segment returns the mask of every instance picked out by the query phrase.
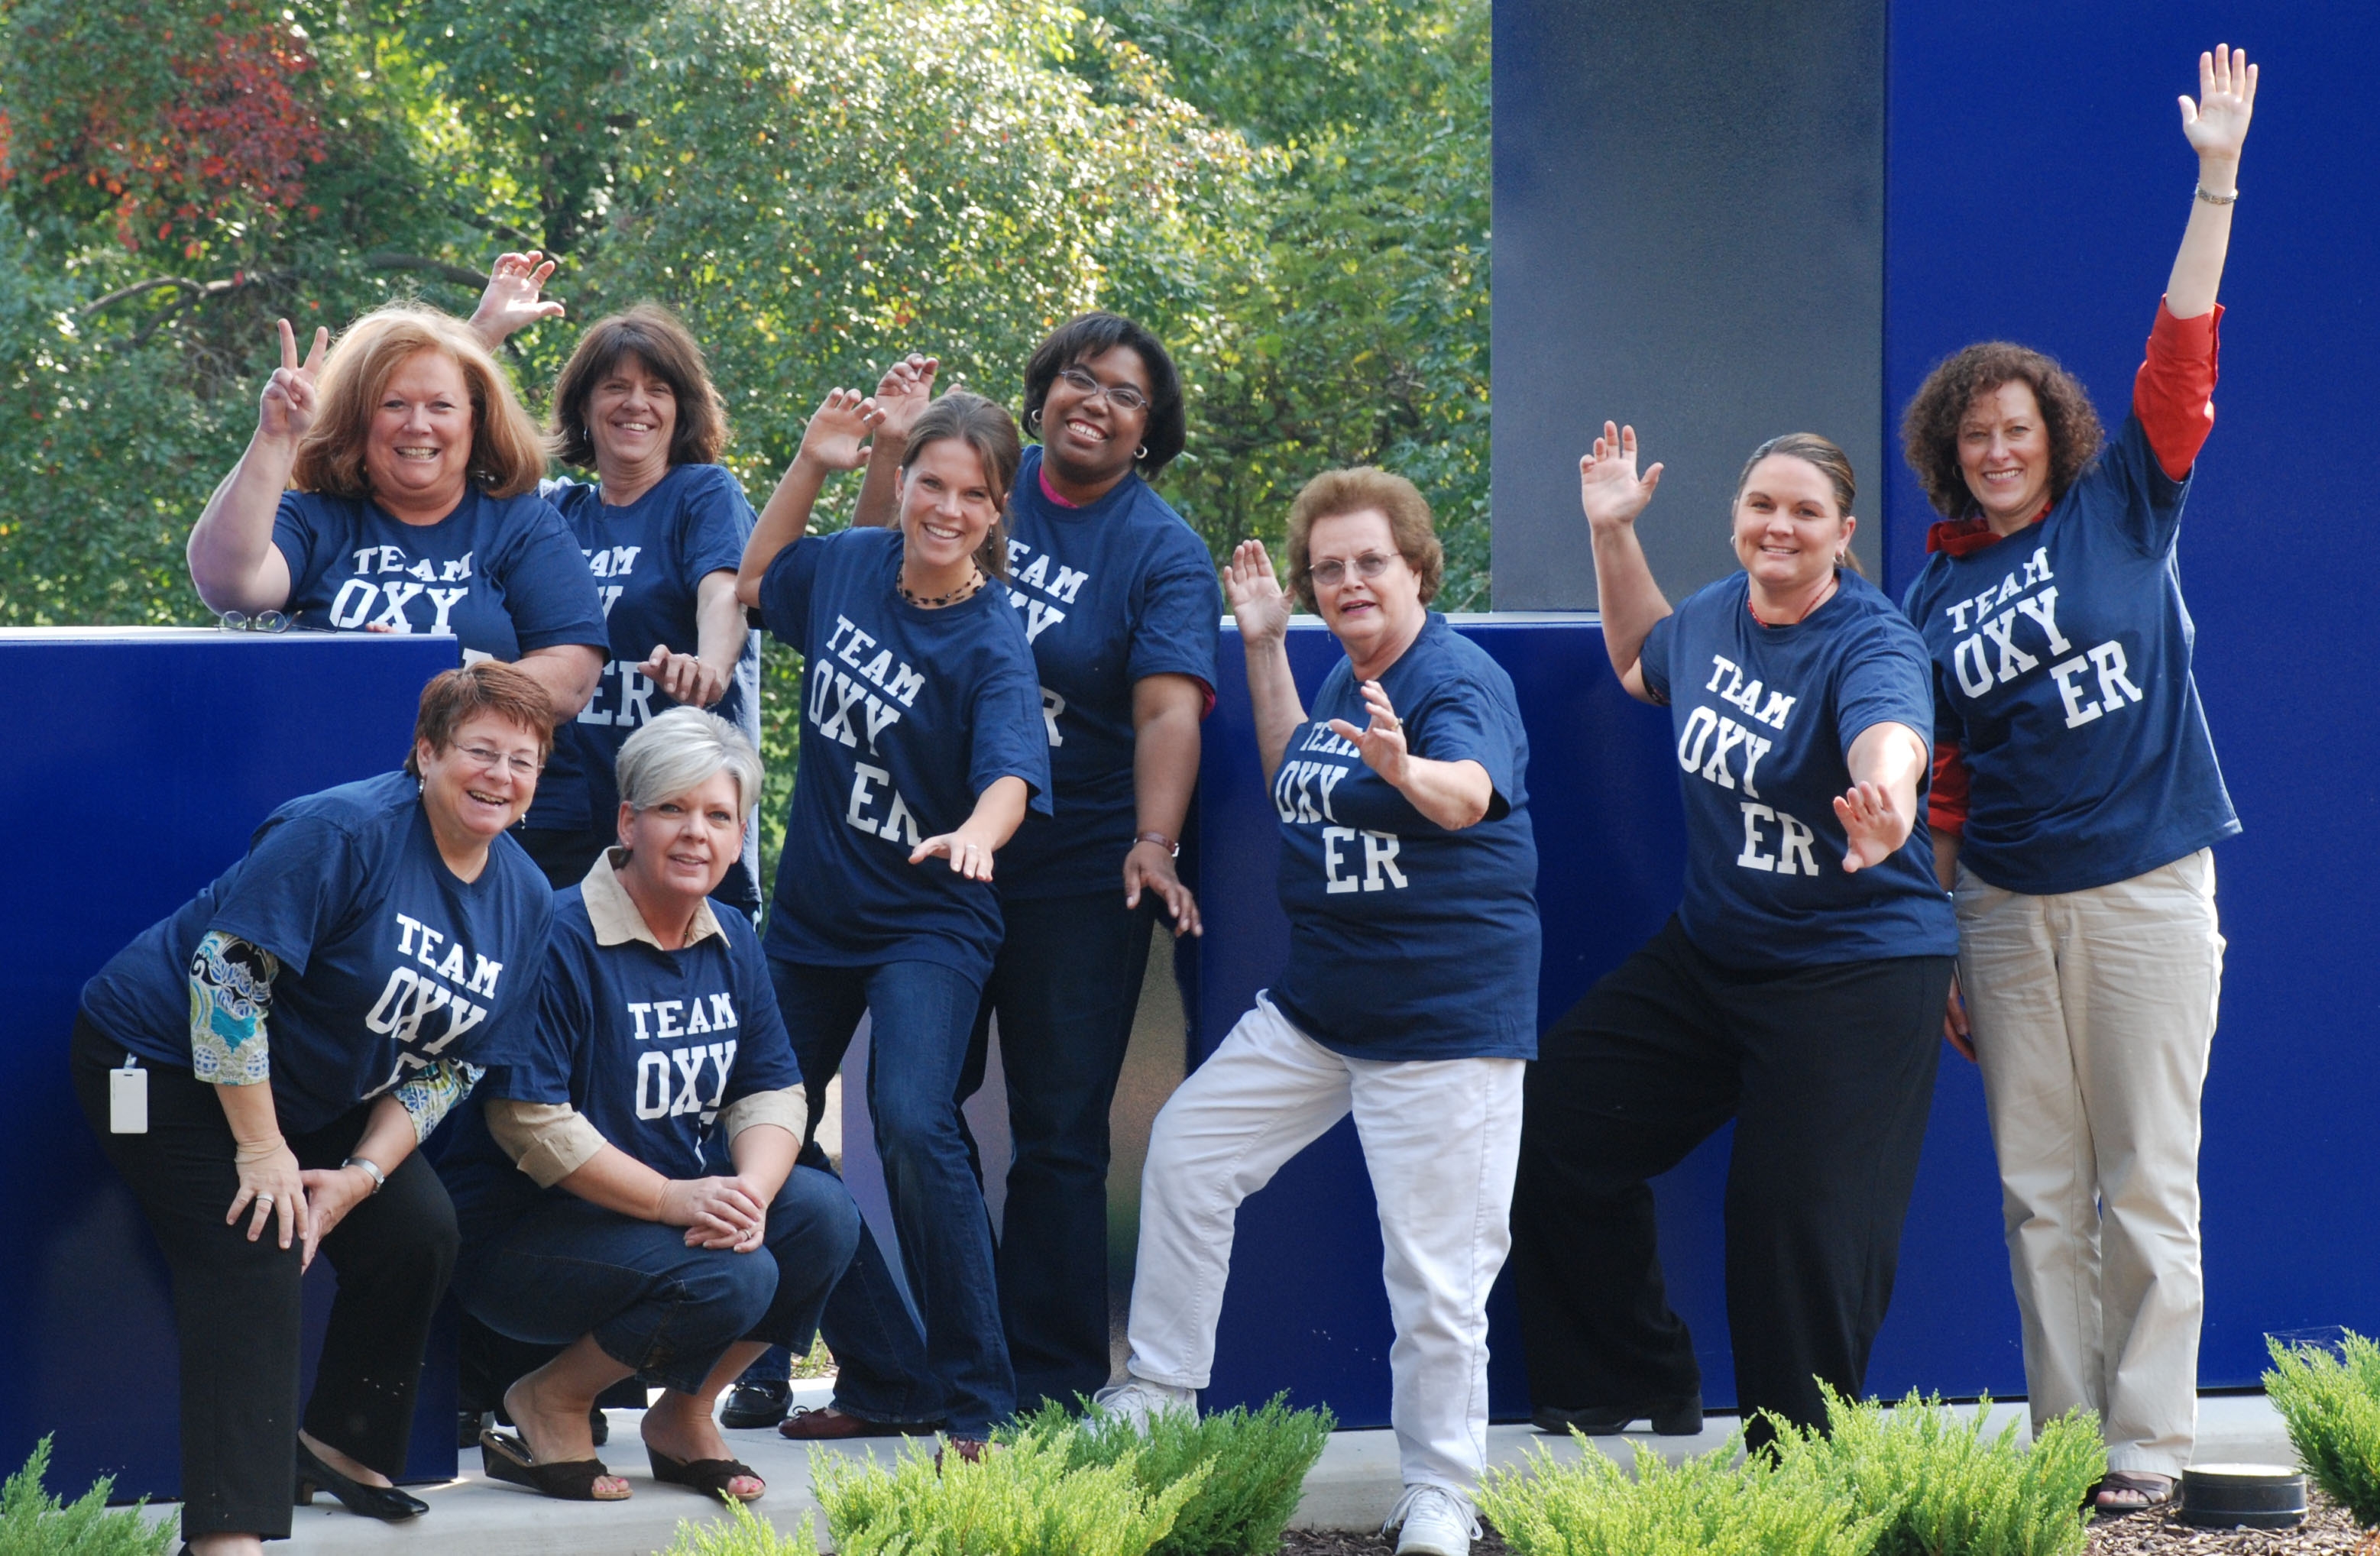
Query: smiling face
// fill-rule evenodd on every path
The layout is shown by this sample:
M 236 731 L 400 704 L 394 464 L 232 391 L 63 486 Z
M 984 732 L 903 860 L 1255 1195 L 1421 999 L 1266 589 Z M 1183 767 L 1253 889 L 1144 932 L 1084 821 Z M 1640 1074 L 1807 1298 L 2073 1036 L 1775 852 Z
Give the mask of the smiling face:
M 493 713 L 482 713 L 460 724 L 443 750 L 433 749 L 426 740 L 417 744 L 416 763 L 421 774 L 423 800 L 439 832 L 473 838 L 483 845 L 520 819 L 533 800 L 541 761 L 540 734 Z
M 1967 486 L 1986 521 L 2000 534 L 2009 534 L 2031 523 L 2047 503 L 2052 467 L 2051 440 L 2036 394 L 2029 383 L 2017 379 L 1976 397 L 1961 418 L 1958 432 L 1958 457 Z
M 1052 380 L 1044 399 L 1040 429 L 1046 457 L 1071 479 L 1087 486 L 1118 480 L 1131 465 L 1147 431 L 1149 402 L 1153 397 L 1150 373 L 1137 350 L 1120 344 L 1098 355 L 1078 358 Z M 1127 411 L 1109 394 L 1070 382 L 1068 373 L 1087 373 L 1104 389 L 1125 389 L 1139 398 L 1142 407 Z
M 1378 645 L 1402 642 L 1418 631 L 1426 611 L 1419 597 L 1419 579 L 1398 549 L 1388 515 L 1375 508 L 1315 519 L 1307 534 L 1307 567 L 1317 607 L 1328 626 L 1357 661 L 1366 660 Z M 1376 576 L 1365 577 L 1366 567 L 1378 567 Z M 1324 581 L 1335 570 L 1339 575 L 1335 583 Z
M 1737 556 L 1755 582 L 1773 599 L 1800 599 L 1824 585 L 1855 530 L 1857 519 L 1842 513 L 1831 480 L 1815 465 L 1795 455 L 1779 453 L 1762 458 L 1748 473 L 1734 508 L 1732 538 Z
M 405 359 L 392 374 L 371 415 L 363 460 L 372 498 L 396 517 L 419 522 L 443 516 L 463 499 L 477 425 L 462 366 L 440 350 L 424 349 Z
M 625 353 L 610 373 L 599 380 L 588 396 L 583 414 L 600 475 L 612 469 L 629 470 L 644 465 L 667 463 L 677 424 L 677 402 L 674 388 L 634 353 Z
M 741 850 L 744 828 L 735 778 L 722 769 L 688 791 L 640 811 L 623 803 L 617 826 L 619 841 L 631 854 L 621 874 L 633 893 L 641 898 L 649 891 L 659 899 L 681 901 L 689 906 L 714 891 Z
M 902 472 L 899 492 L 899 523 L 910 561 L 929 575 L 964 571 L 964 564 L 982 545 L 1000 514 L 999 498 L 974 447 L 962 438 L 941 438 L 917 449 Z

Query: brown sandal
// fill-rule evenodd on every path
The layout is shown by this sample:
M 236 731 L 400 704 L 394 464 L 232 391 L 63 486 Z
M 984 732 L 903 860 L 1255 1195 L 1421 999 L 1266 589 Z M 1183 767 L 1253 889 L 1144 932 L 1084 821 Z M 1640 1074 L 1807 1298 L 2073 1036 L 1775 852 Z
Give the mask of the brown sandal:
M 2176 1478 L 2152 1472 L 2110 1471 L 2100 1483 L 2094 1499 L 2097 1511 L 2106 1515 L 2121 1516 L 2158 1508 L 2172 1502 L 2178 1483 Z
M 523 1486 L 557 1500 L 600 1502 L 625 1500 L 632 1494 L 625 1490 L 615 1494 L 601 1494 L 594 1490 L 594 1481 L 613 1476 L 601 1460 L 594 1458 L 539 1464 L 521 1437 L 487 1428 L 479 1434 L 484 1470 L 491 1478 Z
M 733 1480 L 741 1477 L 762 1481 L 760 1475 L 748 1466 L 733 1459 L 708 1459 L 679 1461 L 648 1445 L 648 1453 L 652 1478 L 658 1482 L 687 1486 L 709 1496 L 749 1502 L 765 1494 L 765 1480 L 762 1490 L 740 1497 L 729 1488 Z

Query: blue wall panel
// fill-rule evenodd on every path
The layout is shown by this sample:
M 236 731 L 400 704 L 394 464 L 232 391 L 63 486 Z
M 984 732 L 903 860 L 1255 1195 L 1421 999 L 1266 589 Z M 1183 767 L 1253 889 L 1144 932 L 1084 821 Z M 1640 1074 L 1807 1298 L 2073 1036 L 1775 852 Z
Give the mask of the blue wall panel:
M 2370 906 L 2380 846 L 2369 818 L 2380 791 L 2368 558 L 2380 440 L 2370 364 L 2380 357 L 2380 314 L 2374 310 L 2371 213 L 2380 207 L 2380 125 L 2369 109 L 2369 69 L 2380 54 L 2380 10 L 2368 6 L 2143 0 L 2080 6 L 2029 0 L 1996 10 L 1986 29 L 1959 6 L 1896 3 L 1890 34 L 1886 416 L 1895 417 L 1933 362 L 1973 339 L 2007 337 L 2052 352 L 2087 381 L 2106 420 L 2119 420 L 2189 207 L 2196 166 L 2180 134 L 2176 95 L 2197 92 L 2195 55 L 2219 41 L 2248 46 L 2265 77 L 2246 155 L 2228 271 L 2217 424 L 2199 464 L 2180 546 L 2183 581 L 2199 631 L 2197 677 L 2245 835 L 2218 848 L 2219 905 L 2230 947 L 2204 1109 L 2203 1181 L 2208 1305 L 2200 1381 L 2207 1387 L 2254 1383 L 2264 1362 L 2264 1333 L 2337 1324 L 2380 1329 L 2374 1224 L 2380 1222 L 2380 1162 L 2368 1148 L 2380 1085 L 2370 1054 L 2380 921 Z M 1890 577 L 1897 587 L 1921 566 L 1925 504 L 1897 461 L 1890 489 Z M 2004 1305 L 2004 1279 L 1977 1297 Z
M 176 1357 L 164 1266 L 135 1201 L 100 1152 L 67 1086 L 67 1042 L 81 985 L 112 954 L 241 855 L 256 824 L 287 798 L 394 768 L 405 756 L 422 683 L 459 661 L 454 639 L 125 629 L 0 633 L 0 653 L 17 712 L 15 746 L 0 767 L 0 812 L 18 820 L 19 845 L 0 858 L 0 1008 L 11 1013 L 0 1040 L 13 1080 L 0 1117 L 0 1361 L 11 1381 L 0 1391 L 0 1468 L 19 1465 L 42 1433 L 56 1433 L 51 1484 L 76 1491 L 102 1473 L 116 1475 L 118 1494 L 174 1495 L 177 1489 Z M 451 1338 L 425 1378 L 410 1473 L 442 1478 L 455 1470 Z M 318 1335 L 331 1286 L 326 1261 L 309 1276 L 310 1320 Z

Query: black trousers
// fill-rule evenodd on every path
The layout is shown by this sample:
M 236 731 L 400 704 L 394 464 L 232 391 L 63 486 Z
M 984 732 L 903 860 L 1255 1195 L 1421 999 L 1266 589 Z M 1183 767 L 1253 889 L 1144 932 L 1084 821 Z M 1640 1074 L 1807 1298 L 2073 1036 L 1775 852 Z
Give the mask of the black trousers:
M 237 1190 L 234 1140 L 214 1089 L 186 1069 L 148 1063 L 149 1132 L 110 1133 L 108 1070 L 124 1063 L 125 1050 L 79 1014 L 69 1058 L 75 1093 L 104 1152 L 140 1201 L 170 1268 L 179 1339 L 182 1531 L 186 1538 L 227 1532 L 286 1538 L 291 1526 L 301 1325 L 300 1245 L 280 1249 L 273 1225 L 253 1242 L 224 1219 Z M 384 1190 L 358 1203 L 319 1249 L 337 1273 L 337 1289 L 303 1429 L 392 1478 L 403 1472 L 430 1324 L 454 1266 L 458 1239 L 454 1209 L 436 1174 L 417 1152 L 388 1174 Z M 316 1132 L 285 1137 L 302 1168 L 336 1168 L 363 1135 L 371 1109 L 365 1104 Z
M 1692 945 L 1675 918 L 1547 1032 L 1527 1076 L 1513 1221 L 1516 1290 L 1533 1403 L 1564 1409 L 1671 1399 L 1702 1385 L 1687 1327 L 1667 1303 L 1649 1178 L 1670 1170 L 1731 1116 L 1736 1123 L 1725 1200 L 1727 1302 L 1738 1397 L 1755 1446 L 1774 1434 L 1751 1416 L 1764 1409 L 1800 1426 L 1825 1424 L 1819 1381 L 1856 1397 L 1892 1292 L 1900 1238 L 1929 1117 L 1951 958 L 1923 956 L 1757 972 L 1723 966 Z

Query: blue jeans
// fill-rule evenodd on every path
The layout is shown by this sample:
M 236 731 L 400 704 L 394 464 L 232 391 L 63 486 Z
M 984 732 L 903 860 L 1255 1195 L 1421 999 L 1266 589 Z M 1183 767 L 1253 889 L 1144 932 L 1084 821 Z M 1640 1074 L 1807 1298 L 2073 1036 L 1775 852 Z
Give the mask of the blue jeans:
M 1159 902 L 1150 893 L 1137 911 L 1123 908 L 1121 885 L 1091 895 L 1002 902 L 1006 931 L 978 1018 L 960 1095 L 971 1095 L 983 1081 L 990 1016 L 997 1013 L 1013 1148 L 999 1256 L 1001 1306 L 1021 1407 L 1028 1411 L 1051 1399 L 1068 1407 L 1107 1384 L 1110 1373 L 1108 1174 L 1110 1113 L 1137 1008 Z
M 463 1250 L 453 1287 L 465 1309 L 501 1334 L 535 1345 L 564 1345 L 590 1332 L 604 1353 L 650 1383 L 697 1393 L 728 1346 L 743 1339 L 806 1347 L 828 1295 L 851 1260 L 860 1233 L 859 1212 L 833 1176 L 796 1166 L 769 1210 L 764 1250 L 748 1254 L 686 1247 L 681 1227 L 637 1220 L 568 1195 L 548 1196 L 500 1234 Z
M 771 959 L 774 988 L 811 1100 L 814 1134 L 827 1080 L 838 1071 L 863 1012 L 872 1018 L 867 1098 L 906 1274 L 924 1322 L 922 1345 L 889 1267 L 865 1230 L 850 1271 L 830 1297 L 820 1326 L 838 1364 L 836 1405 L 870 1420 L 905 1425 L 943 1420 L 953 1435 L 979 1438 L 1014 1413 L 1016 1393 L 1000 1319 L 990 1224 L 955 1097 L 980 993 L 975 981 L 941 964 L 911 960 L 853 968 L 804 965 Z

